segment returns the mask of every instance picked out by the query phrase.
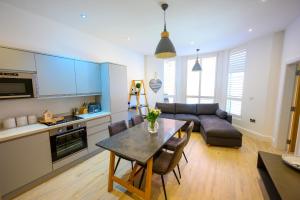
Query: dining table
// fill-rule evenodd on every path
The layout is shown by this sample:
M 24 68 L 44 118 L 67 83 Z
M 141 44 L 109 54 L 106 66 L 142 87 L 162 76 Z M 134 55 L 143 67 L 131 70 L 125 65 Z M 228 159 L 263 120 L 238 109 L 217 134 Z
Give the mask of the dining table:
M 127 189 L 129 192 L 134 193 L 143 199 L 150 200 L 151 196 L 151 187 L 152 175 L 153 159 L 154 155 L 160 151 L 169 139 L 177 133 L 181 136 L 181 130 L 187 122 L 172 119 L 158 118 L 158 125 L 159 125 L 157 133 L 151 133 L 147 131 L 148 122 L 146 121 L 137 125 L 127 129 L 113 136 L 108 138 L 101 141 L 96 144 L 97 146 L 110 151 L 109 169 L 108 180 L 108 192 L 113 192 L 113 183 L 115 182 L 120 185 Z M 114 175 L 115 162 L 115 158 L 116 154 L 129 158 L 135 161 L 135 164 L 127 180 L 122 179 Z M 146 166 L 146 178 L 144 190 L 142 190 L 134 186 L 133 182 L 137 175 L 138 168 L 142 166 Z

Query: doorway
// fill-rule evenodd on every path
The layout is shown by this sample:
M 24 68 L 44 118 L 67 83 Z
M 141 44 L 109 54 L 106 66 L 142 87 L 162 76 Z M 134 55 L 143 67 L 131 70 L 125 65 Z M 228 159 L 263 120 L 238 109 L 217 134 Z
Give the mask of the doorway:
M 288 152 L 292 153 L 295 152 L 296 144 L 297 140 L 298 132 L 300 129 L 299 123 L 300 115 L 300 64 L 298 63 L 296 67 L 294 91 L 293 94 L 293 98 L 291 108 L 290 124 L 289 129 L 289 134 L 287 142 L 288 146 Z

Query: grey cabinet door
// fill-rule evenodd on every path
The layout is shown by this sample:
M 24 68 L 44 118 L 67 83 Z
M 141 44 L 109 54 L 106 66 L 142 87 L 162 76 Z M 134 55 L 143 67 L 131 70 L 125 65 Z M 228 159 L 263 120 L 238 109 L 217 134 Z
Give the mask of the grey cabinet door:
M 30 72 L 36 71 L 35 65 L 34 54 L 32 53 L 23 51 L 0 47 L 0 69 L 18 71 L 32 71 Z
M 75 69 L 74 64 L 74 60 L 65 58 L 58 57 L 39 54 L 35 54 L 37 72 L 38 86 L 38 96 L 42 97 L 45 96 L 57 96 L 76 95 Z
M 96 63 L 87 62 L 83 61 L 75 61 L 76 84 L 77 89 L 77 93 L 78 95 L 87 94 L 100 94 L 101 92 L 101 78 L 100 65 Z
M 50 145 L 49 134 L 48 132 L 38 134 L 18 139 L 0 144 L 0 193 L 3 195 L 8 193 L 48 173 L 52 172 L 52 165 Z

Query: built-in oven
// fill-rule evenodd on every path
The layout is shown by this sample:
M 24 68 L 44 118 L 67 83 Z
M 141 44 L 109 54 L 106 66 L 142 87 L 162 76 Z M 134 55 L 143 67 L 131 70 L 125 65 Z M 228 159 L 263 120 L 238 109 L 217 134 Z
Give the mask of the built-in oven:
M 35 86 L 36 74 L 32 73 L 14 72 L 0 71 L 0 99 L 4 99 L 25 98 L 34 98 L 35 96 Z
M 52 161 L 54 162 L 75 153 L 87 148 L 88 147 L 87 142 L 87 134 L 86 127 L 85 123 L 76 123 L 78 124 L 74 124 L 56 129 L 50 131 L 50 139 L 51 149 Z

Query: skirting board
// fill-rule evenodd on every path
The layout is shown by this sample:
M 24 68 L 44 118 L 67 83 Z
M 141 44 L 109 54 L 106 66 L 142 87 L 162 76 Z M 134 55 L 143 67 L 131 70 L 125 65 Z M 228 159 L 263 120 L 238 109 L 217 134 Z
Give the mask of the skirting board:
M 258 132 L 244 128 L 238 125 L 234 124 L 232 125 L 244 134 L 249 135 L 247 136 L 251 137 L 264 141 L 268 142 L 272 142 L 272 137 L 270 136 L 266 136 Z

